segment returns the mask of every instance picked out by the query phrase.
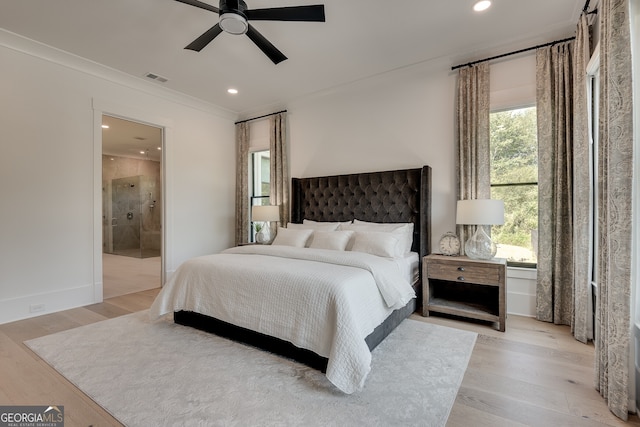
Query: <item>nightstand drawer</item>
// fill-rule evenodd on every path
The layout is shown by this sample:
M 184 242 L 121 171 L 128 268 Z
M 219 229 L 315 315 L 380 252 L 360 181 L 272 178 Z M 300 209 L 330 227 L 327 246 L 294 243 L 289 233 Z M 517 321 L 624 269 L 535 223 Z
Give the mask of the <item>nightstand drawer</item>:
M 429 262 L 427 272 L 428 278 L 450 281 L 461 282 L 468 282 L 477 284 L 492 285 L 498 285 L 500 282 L 500 269 L 498 266 L 482 265 L 473 265 L 469 263 L 457 263 L 453 262 L 449 263 Z

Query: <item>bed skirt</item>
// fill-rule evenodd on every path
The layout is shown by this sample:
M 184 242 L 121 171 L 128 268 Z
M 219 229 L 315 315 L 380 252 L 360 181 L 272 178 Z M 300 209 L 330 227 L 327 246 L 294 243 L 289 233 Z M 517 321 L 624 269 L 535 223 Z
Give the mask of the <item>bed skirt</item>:
M 191 327 L 227 338 L 265 350 L 297 361 L 320 371 L 326 372 L 328 359 L 319 355 L 312 351 L 298 347 L 287 341 L 231 324 L 199 313 L 188 311 L 178 311 L 173 313 L 175 323 Z M 382 324 L 375 328 L 373 332 L 367 336 L 365 341 L 371 351 L 406 318 L 417 309 L 415 297 L 404 307 L 393 311 Z

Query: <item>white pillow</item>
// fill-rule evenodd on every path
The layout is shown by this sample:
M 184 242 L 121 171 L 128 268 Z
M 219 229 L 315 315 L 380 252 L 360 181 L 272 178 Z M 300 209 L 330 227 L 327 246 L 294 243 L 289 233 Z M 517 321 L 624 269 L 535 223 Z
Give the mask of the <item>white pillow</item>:
M 343 224 L 351 224 L 352 222 L 353 221 L 337 222 L 330 222 L 316 221 L 307 219 L 303 219 L 303 224 L 335 224 L 337 228 L 338 227 Z
M 392 258 L 398 256 L 398 246 L 402 243 L 399 235 L 388 232 L 364 231 L 355 232 L 353 245 L 351 249 L 352 251 L 363 252 L 383 257 L 388 257 Z
M 328 231 L 335 231 L 338 227 L 339 223 L 310 223 L 306 222 L 302 224 L 294 223 L 288 223 L 286 228 L 305 229 L 315 230 Z
M 314 231 L 313 234 L 312 239 L 309 245 L 310 248 L 324 249 L 328 249 L 342 251 L 346 249 L 348 243 L 354 232 L 352 231 Z
M 271 245 L 280 245 L 298 247 L 305 247 L 306 244 L 309 237 L 314 231 L 310 229 L 297 229 L 279 228 L 276 236 Z
M 396 235 L 400 240 L 400 242 L 396 256 L 403 256 L 411 251 L 413 240 L 413 233 L 414 223 L 376 223 L 354 220 L 354 224 L 341 226 L 339 229 L 343 230 L 364 231 L 387 232 Z
M 297 223 L 288 223 L 286 228 L 293 229 L 302 230 L 321 231 L 325 231 L 329 232 L 334 231 L 338 227 L 338 223 L 305 223 L 301 224 Z M 308 246 L 309 248 L 313 241 L 314 235 L 312 234 L 306 243 L 307 248 Z

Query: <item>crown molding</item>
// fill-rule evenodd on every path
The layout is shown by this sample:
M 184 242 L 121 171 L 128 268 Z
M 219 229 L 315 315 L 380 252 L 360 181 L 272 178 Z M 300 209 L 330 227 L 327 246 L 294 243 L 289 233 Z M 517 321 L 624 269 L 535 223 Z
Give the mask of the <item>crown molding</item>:
M 83 73 L 138 91 L 211 114 L 226 119 L 235 121 L 238 117 L 237 113 L 199 99 L 165 87 L 161 87 L 157 84 L 125 73 L 79 56 L 0 28 L 0 46 Z

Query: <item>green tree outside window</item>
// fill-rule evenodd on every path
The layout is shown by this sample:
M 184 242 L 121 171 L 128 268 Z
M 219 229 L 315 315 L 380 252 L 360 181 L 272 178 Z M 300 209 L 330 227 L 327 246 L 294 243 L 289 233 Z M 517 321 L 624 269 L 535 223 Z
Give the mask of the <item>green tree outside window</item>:
M 530 107 L 491 113 L 490 118 L 491 176 L 491 198 L 503 200 L 505 204 L 505 225 L 492 227 L 492 239 L 498 243 L 498 257 L 507 258 L 511 265 L 535 266 L 537 245 L 538 201 L 538 174 L 536 107 Z

